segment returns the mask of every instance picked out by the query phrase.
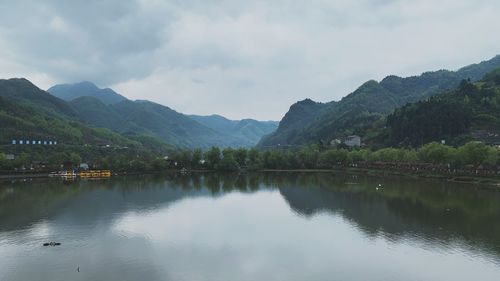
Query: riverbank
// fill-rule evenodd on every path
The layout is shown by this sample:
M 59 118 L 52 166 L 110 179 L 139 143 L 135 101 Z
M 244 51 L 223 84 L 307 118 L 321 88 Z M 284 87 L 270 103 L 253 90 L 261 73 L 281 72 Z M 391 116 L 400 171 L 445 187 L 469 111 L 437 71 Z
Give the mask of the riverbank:
M 46 173 L 23 173 L 21 174 L 0 174 L 0 179 L 14 179 L 33 178 L 48 178 L 50 174 Z
M 500 189 L 500 176 L 483 176 L 453 175 L 445 175 L 437 173 L 423 172 L 413 172 L 389 170 L 385 170 L 361 168 L 338 168 L 336 169 L 268 169 L 260 170 L 260 172 L 290 172 L 313 173 L 323 173 L 340 172 L 354 174 L 384 177 L 394 177 L 417 178 L 422 178 L 443 181 L 458 183 L 477 184 L 488 186 L 491 188 Z
M 478 184 L 491 187 L 491 188 L 500 189 L 500 175 L 494 175 L 473 176 L 469 175 L 450 175 L 439 173 L 435 173 L 427 171 L 413 171 L 391 170 L 387 170 L 368 168 L 351 167 L 347 168 L 319 169 L 265 169 L 252 171 L 242 170 L 235 172 L 224 172 L 228 173 L 264 172 L 265 173 L 272 172 L 295 173 L 328 173 L 337 172 L 352 174 L 365 175 L 381 177 L 398 177 L 423 178 L 457 183 Z M 151 174 L 172 173 L 207 173 L 222 172 L 224 171 L 210 170 L 184 170 L 168 169 L 170 170 L 158 171 L 137 171 L 119 172 L 113 173 L 113 176 L 125 176 Z M 18 179 L 41 178 L 49 178 L 49 173 L 23 173 L 21 174 L 0 174 L 0 179 Z

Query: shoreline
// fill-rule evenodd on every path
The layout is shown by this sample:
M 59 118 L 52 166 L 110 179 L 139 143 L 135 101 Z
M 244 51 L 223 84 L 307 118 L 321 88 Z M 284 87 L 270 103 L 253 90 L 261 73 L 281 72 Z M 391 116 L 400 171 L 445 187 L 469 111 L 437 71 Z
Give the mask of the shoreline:
M 488 186 L 491 188 L 500 189 L 500 177 L 492 176 L 447 175 L 436 173 L 426 173 L 424 172 L 416 173 L 394 170 L 386 170 L 362 168 L 351 168 L 321 169 L 273 169 L 251 170 L 229 171 L 207 170 L 186 170 L 187 173 L 243 173 L 250 173 L 257 172 L 268 173 L 272 172 L 285 173 L 325 173 L 340 172 L 352 174 L 359 174 L 371 176 L 380 176 L 414 178 L 420 178 L 451 182 L 455 183 L 476 184 L 484 186 Z M 0 174 L 0 180 L 11 179 L 49 178 L 51 178 L 48 173 L 23 173 L 21 174 Z M 180 170 L 165 170 L 163 171 L 127 172 L 121 172 L 113 173 L 113 176 L 142 175 L 168 173 L 184 173 Z
M 361 168 L 339 168 L 337 169 L 292 169 L 288 170 L 284 169 L 270 170 L 272 169 L 259 170 L 259 172 L 296 172 L 313 173 L 342 172 L 352 174 L 360 174 L 372 176 L 383 176 L 413 178 L 419 178 L 436 180 L 457 183 L 474 184 L 478 184 L 495 188 L 500 189 L 500 177 L 482 176 L 473 177 L 475 176 L 458 175 L 454 176 L 435 173 L 412 173 L 403 171 L 391 170 L 385 170 Z

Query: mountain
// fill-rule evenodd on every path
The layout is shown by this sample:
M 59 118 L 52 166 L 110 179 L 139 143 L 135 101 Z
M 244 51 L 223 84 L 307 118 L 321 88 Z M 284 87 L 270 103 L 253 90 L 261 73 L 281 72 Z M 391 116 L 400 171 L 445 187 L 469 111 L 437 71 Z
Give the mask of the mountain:
M 71 107 L 64 101 L 40 89 L 26 79 L 22 78 L 14 78 L 10 79 L 0 79 L 0 96 L 7 98 L 10 100 L 21 103 L 25 105 L 36 106 L 41 106 L 55 113 L 69 117 L 76 117 L 77 115 Z
M 83 96 L 75 99 L 69 102 L 69 103 L 77 114 L 81 120 L 96 127 L 101 127 L 110 129 L 114 131 L 121 132 L 125 132 L 128 130 L 135 131 L 139 131 L 141 128 L 135 128 L 130 126 L 124 119 L 122 115 L 112 109 L 111 106 L 105 104 L 100 100 L 96 98 L 88 96 Z
M 95 84 L 87 81 L 73 84 L 64 84 L 56 85 L 46 90 L 51 94 L 57 97 L 66 101 L 71 101 L 77 98 L 84 96 L 93 97 L 98 99 L 105 104 L 114 104 L 123 101 L 127 100 L 125 97 L 115 92 L 111 89 L 107 88 L 103 89 L 98 88 Z
M 261 122 L 249 119 L 237 121 L 229 120 L 221 116 L 188 116 L 162 105 L 148 101 L 133 101 L 129 100 L 110 89 L 100 89 L 89 81 L 75 84 L 68 84 L 52 86 L 48 91 L 56 96 L 69 101 L 71 108 L 81 120 L 92 126 L 107 128 L 121 134 L 128 136 L 145 135 L 160 139 L 175 146 L 192 148 L 197 147 L 207 148 L 212 146 L 229 147 L 254 146 L 263 135 L 270 133 L 277 128 L 277 124 L 272 122 Z
M 281 145 L 299 145 L 323 142 L 328 142 L 332 139 L 352 134 L 359 134 L 365 139 L 369 139 L 373 131 L 384 124 L 383 119 L 396 108 L 409 103 L 427 99 L 439 93 L 453 89 L 458 86 L 463 79 L 469 79 L 475 82 L 489 72 L 500 67 L 500 55 L 487 61 L 467 66 L 456 71 L 441 70 L 432 72 L 426 72 L 420 75 L 403 78 L 394 75 L 388 76 L 379 82 L 372 80 L 366 82 L 357 89 L 337 102 L 319 103 L 307 99 L 292 105 L 281 121 L 276 132 L 264 137 L 259 143 L 261 147 Z
M 90 127 L 82 122 L 78 117 L 78 113 L 67 103 L 38 88 L 26 79 L 11 79 L 7 80 L 0 80 L 0 121 L 1 127 L 0 144 L 8 147 L 12 140 L 27 140 L 31 141 L 50 140 L 59 142 L 57 148 L 61 150 L 68 149 L 74 152 L 78 152 L 99 154 L 100 147 L 107 146 L 111 149 L 127 147 L 131 151 L 151 151 L 151 143 L 158 144 L 156 140 L 141 138 L 130 138 L 106 129 Z M 155 147 L 154 152 L 166 151 L 170 148 L 164 143 Z M 33 146 L 34 149 L 43 147 Z
M 275 131 L 278 126 L 278 122 L 274 121 L 260 121 L 252 119 L 231 120 L 219 115 L 200 116 L 198 115 L 190 115 L 191 118 L 199 123 L 204 125 L 212 129 L 221 134 L 228 135 L 241 140 L 241 143 L 245 146 L 255 146 L 262 137 Z
M 167 107 L 152 102 L 144 101 L 133 101 L 127 100 L 119 102 L 115 104 L 107 105 L 95 98 L 84 96 L 71 101 L 70 103 L 81 119 L 87 123 L 97 127 L 103 127 L 128 136 L 139 135 L 146 135 L 158 138 L 170 144 L 181 147 L 206 147 L 223 143 L 227 146 L 231 144 L 225 141 L 214 131 L 179 113 Z
M 395 110 L 387 119 L 387 126 L 389 131 L 388 138 L 392 145 L 419 146 L 434 141 L 444 140 L 450 144 L 462 144 L 469 139 L 477 139 L 492 144 L 500 145 L 500 68 L 486 75 L 483 79 L 476 83 L 471 83 L 465 80 L 454 90 L 433 97 L 427 100 L 409 104 Z
M 182 114 L 162 105 L 147 101 L 126 101 L 110 106 L 118 113 L 134 126 L 137 126 L 153 135 L 177 146 L 194 148 L 195 147 L 202 147 L 207 148 L 211 146 L 238 146 L 237 140 L 232 139 L 228 136 L 222 135 Z

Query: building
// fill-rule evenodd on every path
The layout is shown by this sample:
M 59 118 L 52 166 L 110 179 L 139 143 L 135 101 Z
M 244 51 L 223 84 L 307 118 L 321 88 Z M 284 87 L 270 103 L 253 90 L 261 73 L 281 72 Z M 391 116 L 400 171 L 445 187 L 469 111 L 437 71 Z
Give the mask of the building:
M 500 133 L 496 131 L 481 130 L 477 130 L 472 132 L 472 134 L 473 138 L 477 140 L 485 143 L 489 145 L 496 146 L 500 145 Z
M 344 143 L 346 145 L 349 147 L 357 147 L 361 146 L 361 137 L 356 135 L 350 135 L 345 138 Z
M 11 142 L 12 145 L 37 145 L 35 144 L 42 145 L 57 145 L 57 141 L 47 140 L 25 140 L 19 139 L 21 140 L 12 139 Z

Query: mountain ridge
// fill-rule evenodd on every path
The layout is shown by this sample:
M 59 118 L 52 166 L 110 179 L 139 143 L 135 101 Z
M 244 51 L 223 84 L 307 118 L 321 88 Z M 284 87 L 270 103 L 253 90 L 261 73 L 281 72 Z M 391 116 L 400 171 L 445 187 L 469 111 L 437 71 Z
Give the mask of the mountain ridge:
M 77 82 L 79 83 L 69 84 L 59 84 L 51 87 L 46 91 L 59 98 L 67 101 L 71 101 L 79 97 L 84 96 L 90 96 L 98 99 L 104 103 L 108 105 L 117 103 L 128 99 L 109 88 L 104 88 L 102 89 L 98 87 L 93 83 L 88 81 Z
M 402 78 L 395 75 L 389 75 L 380 81 L 370 80 L 364 83 L 353 92 L 345 96 L 339 101 L 334 101 L 326 103 L 319 103 L 306 99 L 307 103 L 299 102 L 293 104 L 280 122 L 278 129 L 274 132 L 262 138 L 257 146 L 264 147 L 271 147 L 281 145 L 302 145 L 316 143 L 326 143 L 336 138 L 352 134 L 357 134 L 363 137 L 369 137 L 371 128 L 393 110 L 408 103 L 424 100 L 442 92 L 453 89 L 464 79 L 475 81 L 479 80 L 487 73 L 500 66 L 500 54 L 491 59 L 463 67 L 455 71 L 443 70 L 423 72 L 421 75 Z
M 100 150 L 103 145 L 109 147 L 105 154 L 113 152 L 118 148 L 127 147 L 129 152 L 138 154 L 157 152 L 164 153 L 172 147 L 162 142 L 152 149 L 144 147 L 147 146 L 151 147 L 151 143 L 158 144 L 155 140 L 144 138 L 140 140 L 128 137 L 111 131 L 107 129 L 88 126 L 78 119 L 78 115 L 68 103 L 44 91 L 25 79 L 0 79 L 0 122 L 2 129 L 0 136 L 0 143 L 6 147 L 10 145 L 12 140 L 20 140 L 35 141 L 50 140 L 58 142 L 58 146 L 52 149 L 60 152 L 71 150 L 75 152 L 80 152 L 84 155 L 93 154 L 94 158 L 104 152 Z M 40 152 L 50 148 L 43 145 L 25 147 L 25 150 L 32 150 Z
M 50 92 L 60 97 L 68 99 L 73 111 L 77 113 L 78 117 L 89 125 L 107 128 L 119 133 L 129 135 L 140 134 L 155 137 L 175 146 L 193 148 L 198 147 L 207 148 L 212 146 L 229 147 L 248 147 L 256 145 L 263 135 L 270 133 L 277 127 L 277 122 L 258 121 L 253 119 L 231 120 L 219 115 L 213 115 L 209 117 L 199 116 L 189 116 L 176 111 L 167 106 L 145 100 L 129 100 L 110 89 L 100 89 L 94 83 L 84 81 L 79 83 L 56 85 L 50 88 Z

